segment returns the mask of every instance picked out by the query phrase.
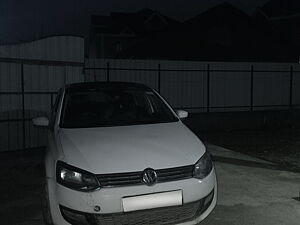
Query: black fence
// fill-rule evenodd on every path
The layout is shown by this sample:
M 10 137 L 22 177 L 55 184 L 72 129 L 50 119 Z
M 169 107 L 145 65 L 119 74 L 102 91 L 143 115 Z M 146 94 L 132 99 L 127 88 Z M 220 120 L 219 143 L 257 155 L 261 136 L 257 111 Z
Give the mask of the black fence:
M 67 67 L 68 66 L 79 68 L 82 72 L 82 82 L 93 81 L 118 81 L 113 73 L 118 72 L 121 77 L 123 72 L 126 80 L 126 73 L 135 72 L 143 73 L 146 72 L 152 72 L 153 76 L 153 86 L 157 91 L 163 95 L 167 92 L 165 89 L 168 85 L 164 78 L 165 74 L 174 72 L 182 76 L 189 77 L 185 73 L 204 76 L 200 86 L 204 90 L 203 101 L 201 105 L 175 105 L 175 108 L 183 108 L 189 110 L 194 110 L 209 113 L 219 109 L 225 109 L 233 111 L 237 110 L 242 111 L 254 111 L 260 109 L 272 109 L 276 108 L 289 110 L 300 106 L 298 99 L 300 95 L 294 96 L 296 89 L 300 89 L 300 83 L 298 77 L 300 74 L 300 70 L 295 70 L 292 64 L 288 70 L 261 70 L 257 69 L 251 64 L 248 69 L 214 69 L 211 64 L 206 64 L 204 69 L 166 69 L 160 63 L 156 64 L 155 68 L 128 68 L 120 66 L 113 66 L 108 62 L 102 67 L 85 66 L 81 63 L 31 60 L 13 59 L 6 59 L 0 58 L 0 63 L 14 64 L 18 71 L 18 81 L 10 80 L 11 84 L 18 83 L 18 91 L 2 91 L 0 85 L 0 101 L 3 96 L 15 96 L 18 101 L 17 112 L 3 112 L 3 109 L 0 109 L 0 132 L 1 138 L 0 146 L 0 151 L 11 150 L 24 149 L 33 147 L 31 143 L 28 139 L 38 138 L 38 134 L 34 134 L 36 128 L 32 128 L 30 124 L 33 117 L 44 115 L 48 115 L 54 103 L 57 92 L 56 90 L 50 91 L 46 90 L 34 91 L 26 91 L 25 84 L 25 77 L 24 66 L 27 65 Z M 215 91 L 212 84 L 215 74 L 219 73 L 241 73 L 241 77 L 245 75 L 249 76 L 249 85 L 247 86 L 249 94 L 246 104 L 242 104 L 218 106 L 212 104 L 212 95 Z M 284 94 L 289 97 L 285 104 L 255 104 L 254 98 L 255 96 L 255 79 L 259 78 L 259 73 L 275 74 L 288 74 L 289 83 L 288 92 Z M 26 106 L 26 99 L 35 97 L 38 96 L 43 96 L 48 105 L 47 110 L 39 112 L 30 112 Z M 9 125 L 16 122 L 18 141 L 11 136 L 14 132 L 12 126 Z M 60 87 L 66 84 L 66 74 L 65 72 L 63 82 L 59 83 Z M 4 135 L 9 140 L 3 144 L 1 142 L 5 140 Z M 15 141 L 20 143 L 12 147 Z M 132 81 L 130 78 L 126 81 Z
M 83 63 L 54 61 L 20 59 L 8 58 L 0 58 L 0 68 L 5 65 L 9 68 L 1 71 L 8 77 L 13 70 L 16 75 L 12 76 L 9 80 L 6 80 L 6 84 L 2 84 L 2 90 L 0 84 L 0 106 L 4 104 L 6 98 L 10 96 L 14 99 L 17 99 L 17 103 L 12 101 L 7 102 L 8 105 L 15 105 L 13 110 L 8 111 L 0 107 L 0 151 L 5 151 L 32 148 L 31 144 L 27 140 L 33 136 L 33 129 L 37 134 L 41 133 L 45 133 L 43 130 L 35 131 L 39 128 L 33 128 L 31 124 L 32 119 L 38 116 L 48 116 L 54 104 L 57 93 L 56 90 L 49 91 L 45 90 L 37 91 L 26 91 L 25 77 L 27 75 L 24 70 L 24 66 L 34 66 L 55 67 L 59 67 L 63 68 L 68 67 L 80 67 L 82 71 Z M 37 96 L 42 96 L 43 99 L 47 99 L 46 101 L 48 106 L 46 106 L 47 110 L 43 111 L 33 111 L 26 105 L 26 101 Z M 66 73 L 65 71 L 63 82 L 59 86 L 66 84 Z M 6 86 L 16 86 L 13 90 L 9 90 Z M 15 132 L 11 129 L 13 127 L 17 128 Z M 42 136 L 44 135 L 37 135 L 38 138 Z M 0 73 L 0 77 L 5 75 Z M 8 90 L 3 91 L 3 89 L 8 89 Z M 39 147 L 38 145 L 33 147 Z M 18 147 L 11 147 L 16 146 Z
M 300 106 L 300 104 L 293 103 L 294 98 L 293 93 L 295 87 L 294 83 L 294 79 L 295 75 L 300 75 L 300 70 L 295 70 L 293 65 L 290 66 L 289 70 L 255 70 L 252 64 L 249 69 L 211 69 L 211 65 L 209 64 L 206 65 L 206 69 L 184 69 L 180 70 L 176 69 L 162 69 L 161 64 L 157 64 L 157 68 L 150 69 L 148 68 L 132 68 L 112 67 L 108 61 L 105 67 L 85 67 L 84 69 L 85 73 L 88 72 L 90 77 L 89 81 L 99 81 L 99 80 L 95 71 L 100 71 L 105 72 L 105 79 L 102 78 L 101 81 L 116 81 L 111 78 L 111 71 L 118 71 L 120 72 L 125 71 L 154 72 L 156 73 L 156 88 L 159 93 L 162 93 L 161 84 L 162 77 L 164 72 L 180 72 L 184 73 L 189 72 L 196 73 L 206 73 L 206 106 L 184 107 L 186 109 L 193 109 L 191 110 L 204 109 L 208 114 L 213 109 L 242 109 L 250 111 L 254 111 L 254 109 L 264 108 L 268 108 L 272 109 L 277 108 L 292 109 Z M 213 91 L 211 87 L 211 73 L 225 73 L 248 73 L 250 76 L 250 82 L 249 89 L 250 95 L 249 100 L 249 104 L 243 105 L 211 106 L 211 92 Z M 287 104 L 263 104 L 259 105 L 254 103 L 254 79 L 256 73 L 263 73 L 276 74 L 289 73 L 289 88 L 288 92 L 289 100 Z M 298 87 L 300 89 L 300 82 Z

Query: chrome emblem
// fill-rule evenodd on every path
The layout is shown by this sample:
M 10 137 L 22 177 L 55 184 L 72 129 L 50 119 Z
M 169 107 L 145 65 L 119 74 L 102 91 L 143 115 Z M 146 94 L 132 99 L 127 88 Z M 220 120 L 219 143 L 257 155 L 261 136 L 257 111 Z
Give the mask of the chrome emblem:
M 157 175 L 155 170 L 151 168 L 148 168 L 144 170 L 142 174 L 142 179 L 145 184 L 149 186 L 150 186 L 154 185 L 157 181 Z

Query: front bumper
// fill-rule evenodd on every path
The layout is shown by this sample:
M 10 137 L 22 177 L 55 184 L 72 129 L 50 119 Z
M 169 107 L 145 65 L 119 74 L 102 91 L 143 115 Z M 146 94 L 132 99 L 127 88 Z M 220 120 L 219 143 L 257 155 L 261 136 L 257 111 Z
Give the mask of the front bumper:
M 114 188 L 104 188 L 98 191 L 86 193 L 75 191 L 61 186 L 51 179 L 48 179 L 48 183 L 50 204 L 50 208 L 53 221 L 55 225 L 75 225 L 80 224 L 84 225 L 137 224 L 196 224 L 205 218 L 213 209 L 216 204 L 217 194 L 217 183 L 214 169 L 204 180 L 191 179 L 157 184 L 151 187 L 145 186 L 137 186 Z M 122 202 L 122 198 L 128 196 L 140 195 L 177 190 L 182 190 L 183 198 L 183 205 L 130 212 L 124 213 Z M 95 206 L 100 206 L 100 212 L 94 212 Z M 74 220 L 69 218 L 78 218 Z M 80 221 L 78 224 L 75 220 Z

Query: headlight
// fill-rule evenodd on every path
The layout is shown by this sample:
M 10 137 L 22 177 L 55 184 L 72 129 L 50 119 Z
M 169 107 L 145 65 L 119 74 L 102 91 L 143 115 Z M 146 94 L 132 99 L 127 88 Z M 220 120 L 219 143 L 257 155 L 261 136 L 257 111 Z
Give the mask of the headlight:
M 193 176 L 198 179 L 204 179 L 211 171 L 213 167 L 213 164 L 209 153 L 206 151 L 204 154 L 196 164 L 195 163 L 194 169 Z
M 80 169 L 69 165 L 63 162 L 59 161 L 57 162 L 56 171 L 56 179 L 58 183 L 69 188 L 77 190 L 86 192 L 95 190 L 96 189 L 100 188 L 100 185 L 95 175 L 86 171 Z

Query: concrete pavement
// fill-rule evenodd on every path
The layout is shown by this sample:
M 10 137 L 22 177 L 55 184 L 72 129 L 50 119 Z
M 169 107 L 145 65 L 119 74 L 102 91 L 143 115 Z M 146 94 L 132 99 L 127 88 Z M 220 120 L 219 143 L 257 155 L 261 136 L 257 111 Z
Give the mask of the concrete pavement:
M 215 161 L 215 165 L 217 172 L 219 187 L 219 196 L 217 206 L 213 212 L 201 225 L 300 225 L 300 201 L 295 200 L 299 197 L 300 185 L 300 173 L 295 173 L 287 171 L 283 171 L 275 165 L 266 161 L 247 156 L 216 146 L 208 145 L 208 148 L 212 154 Z M 21 195 L 18 199 L 4 203 L 0 201 L 0 224 L 7 225 L 43 225 L 41 213 L 38 189 L 36 191 L 25 196 Z
M 236 159 L 231 161 L 215 163 L 218 177 L 219 189 L 219 197 L 217 206 L 213 212 L 201 225 L 300 225 L 300 201 L 295 200 L 299 198 L 300 184 L 300 174 L 286 171 L 281 171 L 275 166 L 272 168 L 268 162 L 239 154 L 232 151 L 214 146 L 207 146 L 214 156 Z M 256 162 L 258 167 L 253 166 Z M 244 163 L 235 163 L 240 161 Z M 246 164 L 250 161 L 249 166 Z

